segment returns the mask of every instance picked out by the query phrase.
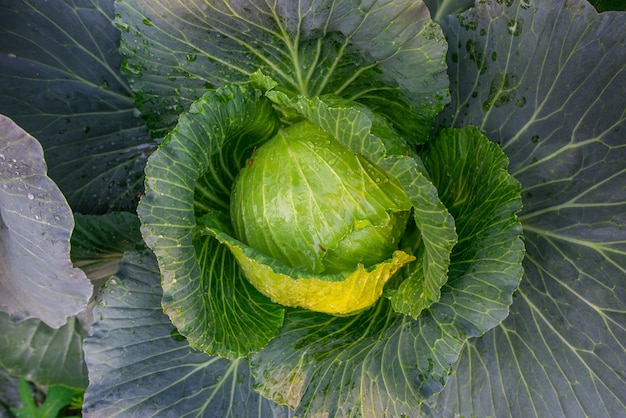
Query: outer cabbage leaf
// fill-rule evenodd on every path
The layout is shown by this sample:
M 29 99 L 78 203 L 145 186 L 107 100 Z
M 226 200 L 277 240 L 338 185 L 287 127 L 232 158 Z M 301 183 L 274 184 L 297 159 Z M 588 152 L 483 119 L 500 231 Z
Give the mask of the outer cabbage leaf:
M 75 226 L 71 239 L 71 258 L 74 266 L 82 269 L 93 284 L 100 285 L 116 272 L 119 264 L 125 251 L 129 250 L 142 241 L 142 237 L 139 229 L 140 225 L 138 217 L 134 214 L 127 212 L 113 212 L 102 215 L 87 215 L 75 214 Z
M 179 114 L 184 110 L 208 88 L 216 88 L 231 82 L 247 81 L 250 74 L 260 69 L 291 91 L 310 96 L 331 93 L 359 101 L 389 117 L 407 137 L 419 141 L 425 140 L 433 125 L 434 118 L 448 100 L 445 58 L 446 43 L 437 24 L 431 21 L 428 9 L 422 1 L 384 1 L 358 2 L 342 0 L 257 2 L 253 1 L 169 1 L 125 0 L 116 3 L 118 16 L 116 23 L 122 32 L 122 51 L 126 58 L 124 66 L 141 108 L 154 135 L 160 135 L 173 127 Z
M 449 15 L 456 15 L 461 13 L 467 10 L 474 5 L 474 0 L 423 0 L 428 6 L 431 14 L 434 20 L 438 22 L 444 18 Z
M 179 124 L 150 158 L 146 170 L 146 193 L 138 208 L 144 239 L 156 254 L 163 277 L 163 306 L 173 323 L 188 340 L 193 348 L 231 358 L 241 357 L 264 346 L 278 331 L 283 319 L 283 309 L 258 292 L 245 278 L 230 251 L 215 239 L 203 233 L 196 218 L 215 210 L 228 219 L 231 185 L 237 173 L 246 162 L 256 146 L 273 136 L 279 123 L 270 101 L 264 98 L 261 92 L 247 85 L 240 86 L 230 85 L 204 96 L 181 117 Z
M 0 313 L 0 364 L 14 375 L 19 376 L 43 386 L 60 385 L 81 389 L 87 387 L 87 370 L 83 353 L 83 340 L 87 335 L 93 321 L 93 300 L 86 309 L 57 329 L 52 329 L 40 320 L 32 318 L 18 323 L 13 323 L 7 314 Z M 74 267 L 80 267 L 99 291 L 103 281 L 108 279 L 115 272 L 125 250 L 132 248 L 141 240 L 138 217 L 130 213 L 122 212 L 96 216 L 92 215 L 75 215 L 76 224 L 71 237 L 71 256 Z
M 524 209 L 521 214 L 527 251 L 524 263 L 526 273 L 506 321 L 484 337 L 468 342 L 451 381 L 436 403 L 436 414 L 490 416 L 619 416 L 626 410 L 624 347 L 626 323 L 626 139 L 626 48 L 626 13 L 598 13 L 582 0 L 547 3 L 523 1 L 477 3 L 475 10 L 443 22 L 450 44 L 449 58 L 453 103 L 442 116 L 442 125 L 460 126 L 478 124 L 490 139 L 499 143 L 511 161 L 511 171 L 523 186 Z
M 111 24 L 113 16 L 113 2 L 92 0 L 77 2 L 65 0 L 35 1 L 1 0 L 0 5 L 0 86 L 0 112 L 9 116 L 27 131 L 39 139 L 45 151 L 50 176 L 58 185 L 75 211 L 92 214 L 115 210 L 134 210 L 137 203 L 134 191 L 140 192 L 143 187 L 143 169 L 147 155 L 155 148 L 142 121 L 137 115 L 132 94 L 119 69 L 121 60 L 118 50 L 119 34 Z
M 449 279 L 441 291 L 457 292 L 454 301 L 463 307 L 460 314 L 464 319 L 468 330 L 475 326 L 468 336 L 478 336 L 502 322 L 507 316 L 513 293 L 517 288 L 523 274 L 522 261 L 525 251 L 521 238 L 522 228 L 517 216 L 522 207 L 520 191 L 522 185 L 508 172 L 509 160 L 497 145 L 491 142 L 475 127 L 470 126 L 463 129 L 445 129 L 440 131 L 437 137 L 421 155 L 444 204 L 455 219 L 459 241 L 452 251 Z
M 524 255 L 520 224 L 515 215 L 521 208 L 520 185 L 506 173 L 508 161 L 497 146 L 491 143 L 474 128 L 445 132 L 431 144 L 425 156 L 427 161 L 438 165 L 432 176 L 443 200 L 458 218 L 459 243 L 453 249 L 448 280 L 442 289 L 440 300 L 424 310 L 416 320 L 395 313 L 389 301 L 383 298 L 373 309 L 352 317 L 332 317 L 305 311 L 288 310 L 281 333 L 260 352 L 252 356 L 253 371 L 257 377 L 257 389 L 269 398 L 296 408 L 296 415 L 322 414 L 327 413 L 342 416 L 415 416 L 421 402 L 442 390 L 466 339 L 480 335 L 506 317 L 513 293 L 522 275 L 521 261 Z M 467 154 L 468 149 L 475 151 L 476 155 Z
M 63 195 L 54 182 L 48 177 L 41 146 L 36 139 L 29 135 L 5 116 L 0 116 L 0 309 L 16 319 L 39 318 L 52 328 L 58 328 L 66 322 L 67 317 L 84 310 L 92 293 L 92 286 L 81 270 L 72 267 L 70 260 L 70 237 L 74 222 L 71 211 Z
M 7 314 L 0 312 L 0 365 L 15 376 L 19 376 L 44 386 L 61 384 L 68 387 L 83 389 L 87 386 L 87 368 L 84 360 L 82 340 L 87 334 L 79 320 L 75 317 L 69 319 L 67 323 L 56 329 L 51 328 L 40 320 L 33 318 L 17 323 L 13 322 Z
M 102 215 L 83 215 L 75 213 L 75 225 L 70 242 L 71 246 L 71 257 L 73 265 L 83 270 L 94 286 L 94 295 L 97 295 L 106 281 L 117 272 L 119 264 L 125 251 L 132 249 L 138 245 L 144 245 L 140 230 L 140 223 L 137 215 L 127 212 L 112 212 Z M 92 298 L 86 310 L 80 313 L 78 317 L 84 329 L 90 332 L 90 328 L 93 321 L 93 309 L 95 305 L 95 298 Z
M 193 350 L 173 326 L 161 309 L 162 291 L 159 282 L 160 273 L 154 255 L 148 251 L 135 250 L 126 253 L 118 273 L 107 283 L 96 310 L 97 321 L 94 325 L 94 334 L 85 340 L 86 358 L 90 373 L 90 383 L 85 394 L 84 417 L 160 416 L 287 417 L 289 412 L 251 391 L 252 380 L 247 362 L 243 359 L 232 361 L 207 355 Z

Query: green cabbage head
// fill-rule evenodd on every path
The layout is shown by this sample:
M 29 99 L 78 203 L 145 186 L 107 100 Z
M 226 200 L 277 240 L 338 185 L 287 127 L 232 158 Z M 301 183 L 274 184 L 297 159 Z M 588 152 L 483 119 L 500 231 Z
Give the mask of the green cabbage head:
M 355 268 L 359 263 L 367 267 L 385 260 L 397 249 L 399 240 L 406 228 L 411 204 L 405 192 L 384 171 L 361 156 L 340 145 L 334 137 L 312 123 L 305 121 L 287 127 L 259 148 L 241 171 L 233 189 L 231 201 L 231 217 L 236 235 L 240 240 L 262 252 L 292 267 L 301 267 L 312 273 L 337 273 Z
M 333 136 L 311 122 L 301 121 L 282 129 L 271 139 L 254 151 L 239 175 L 233 188 L 230 206 L 231 219 L 236 237 L 247 245 L 287 266 L 305 271 L 314 276 L 297 280 L 287 278 L 279 283 L 272 282 L 272 274 L 257 266 L 247 269 L 247 277 L 261 291 L 279 303 L 290 306 L 302 306 L 319 311 L 345 314 L 371 305 L 382 293 L 382 287 L 397 269 L 414 258 L 405 253 L 399 253 L 392 257 L 406 228 L 412 206 L 406 193 L 384 170 L 344 147 Z M 357 273 L 343 280 L 319 280 L 325 275 L 346 272 Z M 372 272 L 364 270 L 374 266 Z
M 457 239 L 457 226 L 449 208 L 487 207 L 466 181 L 477 176 L 481 161 L 452 166 L 469 146 L 493 159 L 502 153 L 475 129 L 462 133 L 460 142 L 451 131 L 444 145 L 430 143 L 423 161 L 418 153 L 419 138 L 408 141 L 389 119 L 361 103 L 331 95 L 310 97 L 286 91 L 261 73 L 254 73 L 249 83 L 232 84 L 208 93 L 192 104 L 149 160 L 146 169 L 146 193 L 138 207 L 144 239 L 157 256 L 162 277 L 164 311 L 194 348 L 233 359 L 260 350 L 281 332 L 287 315 L 325 321 L 326 315 L 363 318 L 368 309 L 416 318 L 439 301 L 451 271 L 451 262 Z M 466 225 L 498 222 L 494 217 L 462 210 L 474 219 Z M 515 210 L 501 211 L 497 205 L 494 211 L 515 217 Z M 446 205 L 440 198 L 440 189 L 447 197 Z M 437 190 L 432 177 L 443 186 Z M 459 255 L 472 260 L 473 253 Z
M 241 119 L 241 132 L 235 128 L 232 117 L 223 119 L 229 130 L 236 130 L 236 135 L 228 135 L 220 150 L 229 154 L 209 163 L 210 178 L 200 180 L 195 190 L 196 215 L 203 227 L 200 231 L 215 238 L 229 249 L 244 277 L 262 294 L 281 306 L 300 307 L 319 312 L 340 315 L 353 314 L 371 306 L 386 292 L 399 311 L 414 316 L 439 298 L 439 291 L 445 280 L 451 249 L 456 241 L 454 221 L 441 202 L 420 160 L 386 120 L 357 103 L 333 97 L 291 96 L 280 91 L 272 81 L 259 74 L 253 83 L 242 87 L 228 87 L 242 94 L 254 94 L 256 98 L 246 101 L 264 136 L 260 138 L 255 134 L 254 119 Z M 222 208 L 215 204 L 214 185 L 221 184 L 224 194 Z M 403 239 L 409 231 L 417 231 L 408 235 L 429 239 Z M 227 159 L 236 162 L 234 167 L 227 168 Z M 197 102 L 199 111 L 210 109 Z M 219 174 L 226 167 L 228 176 Z M 197 202 L 206 202 L 201 209 Z

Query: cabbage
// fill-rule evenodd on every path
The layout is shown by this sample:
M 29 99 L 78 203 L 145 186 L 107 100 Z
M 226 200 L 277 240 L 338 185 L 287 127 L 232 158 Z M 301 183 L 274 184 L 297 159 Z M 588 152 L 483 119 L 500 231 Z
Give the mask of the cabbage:
M 403 266 L 407 280 L 388 285 L 386 291 L 398 311 L 415 316 L 438 299 L 456 237 L 453 220 L 437 196 L 435 187 L 428 181 L 423 164 L 416 155 L 410 155 L 408 145 L 384 119 L 377 118 L 370 110 L 357 103 L 330 97 L 313 99 L 282 94 L 275 81 L 257 72 L 249 84 L 242 87 L 230 87 L 206 96 L 192 107 L 193 114 L 183 118 L 180 130 L 189 122 L 192 130 L 205 129 L 194 126 L 203 120 L 193 115 L 211 114 L 217 102 L 227 98 L 247 108 L 259 122 L 259 127 L 245 124 L 249 119 L 237 116 L 248 135 L 241 135 L 229 118 L 223 121 L 237 134 L 221 137 L 223 130 L 218 130 L 219 140 L 210 137 L 204 150 L 221 143 L 219 151 L 236 150 L 238 163 L 224 174 L 223 155 L 217 160 L 208 159 L 210 178 L 190 179 L 189 187 L 195 185 L 195 216 L 203 226 L 202 233 L 214 236 L 232 252 L 247 280 L 260 292 L 281 305 L 307 308 L 315 311 L 343 315 L 356 313 L 374 304 L 383 293 L 385 285 Z M 421 234 L 429 238 L 422 250 L 432 264 L 426 266 L 413 255 L 415 242 L 400 244 L 410 224 L 421 228 Z M 339 127 L 341 122 L 363 125 L 367 130 L 329 130 L 327 123 Z M 280 114 L 291 114 L 286 126 L 267 129 L 266 120 L 280 120 Z M 151 208 L 149 204 L 140 208 L 146 230 L 152 235 L 152 215 L 143 208 Z M 178 143 L 185 135 L 175 130 L 165 144 Z M 263 132 L 264 137 L 252 140 L 249 130 Z M 248 96 L 256 97 L 256 102 L 238 103 Z M 385 140 L 372 135 L 370 131 L 378 132 Z M 190 166 L 183 162 L 182 171 Z M 238 112 L 234 103 L 229 107 Z M 197 336 L 206 340 L 207 334 Z
M 232 189 L 230 211 L 235 236 L 244 244 L 292 268 L 305 270 L 297 280 L 247 259 L 233 243 L 229 244 L 249 280 L 260 291 L 276 302 L 288 306 L 299 306 L 322 312 L 344 314 L 355 312 L 371 305 L 381 296 L 384 285 L 399 268 L 416 258 L 398 250 L 398 243 L 406 228 L 411 206 L 408 197 L 396 182 L 380 168 L 342 146 L 334 137 L 312 123 L 304 121 L 289 126 L 255 150 L 239 174 Z M 349 272 L 348 277 L 337 278 L 343 272 Z
M 381 169 L 360 156 L 353 154 L 320 128 L 308 122 L 300 122 L 285 128 L 256 151 L 242 170 L 233 188 L 231 203 L 231 215 L 236 236 L 242 241 L 267 255 L 271 256 L 292 267 L 301 267 L 312 273 L 336 273 L 355 268 L 358 263 L 367 267 L 387 259 L 397 247 L 401 234 L 405 231 L 411 205 L 404 191 Z
M 204 415 L 211 416 L 508 416 L 619 415 L 624 408 L 622 365 L 624 293 L 623 245 L 624 179 L 624 33 L 624 13 L 598 13 L 584 0 L 561 0 L 549 5 L 523 0 L 474 2 L 326 0 L 307 2 L 137 0 L 24 2 L 0 8 L 0 31 L 7 40 L 0 63 L 4 136 L 0 142 L 0 283 L 1 387 L 18 386 L 6 373 L 49 386 L 87 387 L 84 416 Z M 320 143 L 318 159 L 298 150 L 298 158 L 273 163 L 286 139 L 290 145 Z M 315 193 L 299 192 L 280 176 L 295 175 L 290 162 L 308 162 L 306 175 L 290 177 L 315 184 Z M 283 197 L 298 195 L 304 204 L 285 209 Z M 2 397 L 6 409 L 16 398 L 9 389 Z M 262 202 L 253 198 L 260 193 L 275 196 Z

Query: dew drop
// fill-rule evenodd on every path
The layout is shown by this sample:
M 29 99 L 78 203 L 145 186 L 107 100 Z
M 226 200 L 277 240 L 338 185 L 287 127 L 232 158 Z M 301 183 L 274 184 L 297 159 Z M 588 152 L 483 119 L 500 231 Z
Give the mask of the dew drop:
M 113 22 L 118 29 L 127 33 L 131 32 L 130 31 L 130 25 L 123 21 L 121 18 L 117 17 L 116 17 Z
M 28 199 L 30 200 L 34 200 L 34 195 L 32 193 L 28 193 L 27 196 Z
M 511 20 L 508 22 L 507 29 L 510 34 L 514 36 L 518 36 L 522 33 L 523 27 L 523 22 L 522 18 L 517 20 Z

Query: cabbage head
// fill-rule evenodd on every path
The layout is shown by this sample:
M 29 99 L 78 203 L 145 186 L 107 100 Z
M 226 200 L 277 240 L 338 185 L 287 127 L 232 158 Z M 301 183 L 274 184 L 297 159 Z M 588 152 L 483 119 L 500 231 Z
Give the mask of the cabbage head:
M 293 267 L 301 267 L 312 273 L 337 273 L 353 269 L 359 264 L 369 267 L 387 259 L 397 247 L 400 238 L 406 227 L 411 204 L 401 187 L 381 169 L 343 146 L 332 136 L 310 122 L 302 121 L 279 131 L 277 135 L 261 146 L 241 171 L 233 189 L 231 201 L 231 216 L 236 236 L 248 245 Z
M 259 71 L 244 83 L 232 84 L 207 92 L 191 106 L 149 159 L 146 169 L 146 192 L 138 207 L 144 239 L 157 256 L 162 277 L 164 310 L 193 348 L 231 358 L 247 356 L 280 339 L 298 311 L 312 316 L 314 324 L 323 324 L 330 317 L 378 320 L 385 311 L 392 318 L 418 319 L 442 298 L 454 254 L 459 238 L 453 210 L 483 203 L 485 196 L 467 182 L 476 177 L 497 174 L 505 181 L 485 190 L 504 197 L 505 211 L 498 202 L 494 211 L 505 216 L 504 235 L 497 231 L 498 239 L 518 244 L 519 230 L 515 215 L 518 207 L 519 185 L 506 172 L 506 157 L 476 129 L 448 132 L 450 147 L 431 142 L 421 147 L 429 138 L 411 137 L 398 130 L 389 118 L 359 102 L 329 94 L 311 97 L 290 91 Z M 504 276 L 510 289 L 497 292 L 498 305 L 509 306 L 511 292 L 518 283 L 521 269 Z M 473 146 L 477 160 L 455 169 L 450 167 Z M 474 227 L 487 228 L 495 218 L 475 210 Z M 484 159 L 497 162 L 486 173 L 479 174 Z M 519 265 L 522 253 L 501 249 Z M 443 203 L 438 187 L 453 199 Z M 396 319 L 381 322 L 393 328 Z

